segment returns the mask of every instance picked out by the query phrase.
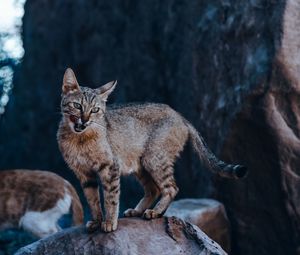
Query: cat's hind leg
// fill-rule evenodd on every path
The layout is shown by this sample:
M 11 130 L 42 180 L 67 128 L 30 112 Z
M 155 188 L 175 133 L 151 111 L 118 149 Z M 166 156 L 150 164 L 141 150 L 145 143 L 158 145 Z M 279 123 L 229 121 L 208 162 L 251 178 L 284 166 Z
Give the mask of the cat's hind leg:
M 151 176 L 153 180 L 160 190 L 161 195 L 160 199 L 153 209 L 148 209 L 144 212 L 143 217 L 149 219 L 161 217 L 177 194 L 178 190 L 174 177 L 174 163 L 179 154 L 183 149 L 188 137 L 187 129 L 182 127 L 181 123 L 173 123 L 174 121 L 166 119 L 164 124 L 155 130 L 154 131 L 145 150 L 144 155 L 141 160 L 142 164 L 145 169 Z
M 127 217 L 138 217 L 143 215 L 144 211 L 152 206 L 152 205 L 158 197 L 160 193 L 159 189 L 153 180 L 149 173 L 148 173 L 144 170 L 142 170 L 142 171 L 136 174 L 136 176 L 141 185 L 143 186 L 144 190 L 144 196 L 137 205 L 134 209 L 129 208 L 124 212 L 124 216 Z
M 160 199 L 153 209 L 148 209 L 144 211 L 143 217 L 147 219 L 151 219 L 161 217 L 167 209 L 171 202 L 173 201 L 179 190 L 176 184 L 174 177 L 173 168 L 171 164 L 170 165 L 164 168 L 163 167 L 164 171 L 165 172 L 161 173 L 157 171 L 151 171 L 151 174 L 154 180 L 159 188 L 161 193 L 161 197 Z

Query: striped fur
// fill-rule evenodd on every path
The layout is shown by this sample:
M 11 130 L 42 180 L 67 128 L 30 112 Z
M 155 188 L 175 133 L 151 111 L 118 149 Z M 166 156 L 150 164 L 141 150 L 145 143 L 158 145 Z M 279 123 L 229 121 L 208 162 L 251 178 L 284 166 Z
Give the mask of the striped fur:
M 93 220 L 86 225 L 91 232 L 101 226 L 103 231 L 110 232 L 117 228 L 120 188 L 120 175 L 134 174 L 144 188 L 145 195 L 135 208 L 126 210 L 124 216 L 142 216 L 147 219 L 160 217 L 165 211 L 178 192 L 174 176 L 174 163 L 190 137 L 201 160 L 213 171 L 227 177 L 241 177 L 245 172 L 243 166 L 235 166 L 226 164 L 215 157 L 205 145 L 201 137 L 189 122 L 168 106 L 161 104 L 137 104 L 118 106 L 106 106 L 106 99 L 116 86 L 116 82 L 111 82 L 97 89 L 93 89 L 85 87 L 80 87 L 72 70 L 68 69 L 65 74 L 63 84 L 62 104 L 61 104 L 63 116 L 58 131 L 58 143 L 65 160 L 80 180 L 86 197 L 91 209 Z M 102 184 L 104 193 L 104 205 L 106 214 L 104 219 L 100 205 L 100 200 L 97 188 L 94 181 L 99 178 Z M 157 204 L 151 209 L 152 204 L 160 195 L 161 197 Z

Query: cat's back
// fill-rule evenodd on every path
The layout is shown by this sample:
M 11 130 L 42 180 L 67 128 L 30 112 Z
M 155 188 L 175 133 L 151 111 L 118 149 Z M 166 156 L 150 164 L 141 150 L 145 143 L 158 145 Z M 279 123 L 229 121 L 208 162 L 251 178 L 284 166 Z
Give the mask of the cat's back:
M 127 120 L 128 122 L 132 119 L 137 121 L 142 122 L 146 125 L 149 124 L 153 124 L 167 119 L 182 120 L 181 116 L 174 110 L 169 106 L 165 104 L 153 103 L 132 103 L 128 104 L 114 105 L 109 105 L 107 111 L 107 115 L 109 120 L 114 121 L 118 121 L 122 122 Z
M 188 128 L 182 116 L 170 107 L 164 104 L 146 103 L 144 104 L 113 105 L 108 108 L 107 112 L 108 134 L 111 148 L 113 152 L 117 157 L 121 168 L 125 174 L 137 171 L 141 168 L 141 157 L 146 154 L 154 148 L 157 151 L 172 150 L 173 145 L 179 144 L 183 146 L 188 136 Z
M 16 192 L 41 192 L 48 188 L 52 189 L 57 186 L 60 187 L 64 182 L 63 178 L 53 173 L 47 171 L 33 170 L 28 170 L 18 169 L 16 170 L 4 170 L 0 171 L 0 190 L 4 190 L 8 191 L 10 190 Z

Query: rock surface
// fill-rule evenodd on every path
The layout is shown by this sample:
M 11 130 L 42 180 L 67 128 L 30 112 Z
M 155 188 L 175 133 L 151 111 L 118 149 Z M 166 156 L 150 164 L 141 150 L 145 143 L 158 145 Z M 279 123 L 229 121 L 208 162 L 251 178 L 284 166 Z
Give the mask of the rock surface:
M 280 28 L 281 34 L 276 28 L 274 22 L 268 31 L 275 36 L 273 44 L 274 55 L 271 68 L 264 80 L 257 80 L 257 87 L 251 91 L 245 99 L 241 110 L 232 121 L 230 129 L 224 143 L 222 151 L 223 158 L 230 161 L 242 160 L 247 164 L 250 170 L 247 179 L 239 183 L 228 180 L 217 179 L 216 186 L 218 187 L 217 198 L 225 204 L 231 223 L 233 232 L 234 254 L 259 254 L 263 255 L 272 254 L 300 254 L 300 136 L 300 34 L 299 30 L 300 22 L 300 2 L 295 0 L 287 0 L 284 4 L 281 14 L 277 13 L 277 17 L 281 17 Z
M 230 226 L 224 206 L 219 202 L 215 200 L 211 199 L 182 199 L 177 201 L 172 202 L 165 214 L 165 216 L 175 216 L 183 220 L 191 223 L 197 226 L 211 238 L 219 244 L 226 252 L 230 253 Z
M 120 219 L 118 230 L 114 232 L 106 234 L 107 233 L 97 232 L 93 234 L 87 234 L 84 227 L 73 228 L 59 233 L 41 240 L 19 250 L 15 255 L 37 255 L 72 254 L 79 255 L 83 254 L 120 255 L 126 254 L 137 255 L 141 254 L 154 255 L 173 255 L 188 254 L 193 255 L 197 254 L 216 255 L 227 255 L 218 244 L 210 239 L 197 227 L 183 221 L 174 217 L 169 218 L 162 218 L 155 220 L 147 221 L 140 219 Z

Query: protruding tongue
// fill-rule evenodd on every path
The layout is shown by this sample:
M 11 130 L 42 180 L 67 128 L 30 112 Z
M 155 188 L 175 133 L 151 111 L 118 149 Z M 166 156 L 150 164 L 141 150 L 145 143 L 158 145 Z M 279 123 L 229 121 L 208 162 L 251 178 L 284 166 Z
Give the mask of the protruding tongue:
M 70 115 L 70 121 L 74 123 L 76 123 L 78 119 L 76 116 L 72 115 Z

